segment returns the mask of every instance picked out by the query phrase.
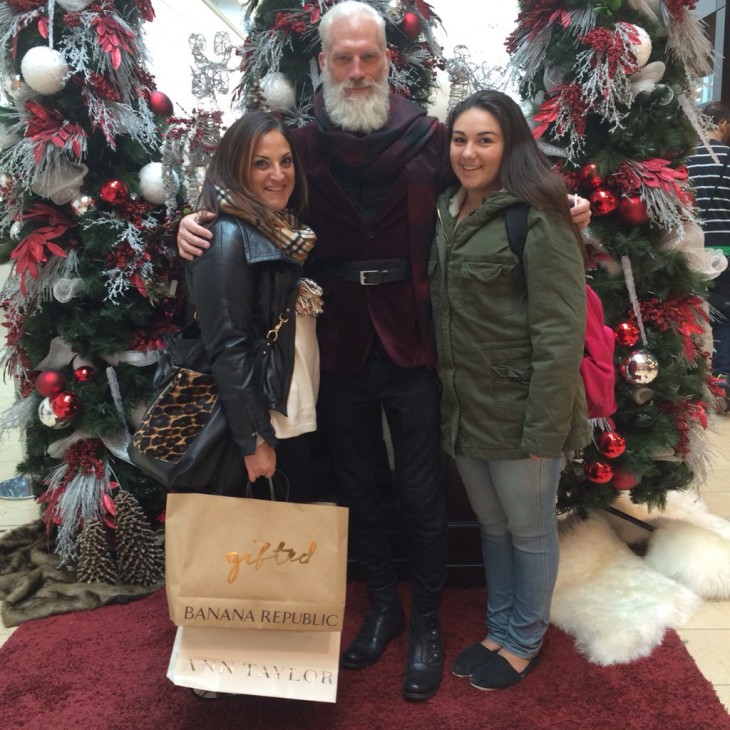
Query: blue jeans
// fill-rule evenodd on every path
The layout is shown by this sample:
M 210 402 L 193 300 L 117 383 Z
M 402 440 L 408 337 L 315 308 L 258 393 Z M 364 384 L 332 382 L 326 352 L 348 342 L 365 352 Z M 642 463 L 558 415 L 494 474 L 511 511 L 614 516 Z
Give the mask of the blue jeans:
M 550 604 L 558 570 L 559 548 L 556 515 L 556 503 L 560 469 L 560 459 L 489 460 L 456 456 L 455 462 L 480 526 L 487 587 L 487 637 L 515 655 L 524 658 L 531 658 L 539 652 L 549 621 Z

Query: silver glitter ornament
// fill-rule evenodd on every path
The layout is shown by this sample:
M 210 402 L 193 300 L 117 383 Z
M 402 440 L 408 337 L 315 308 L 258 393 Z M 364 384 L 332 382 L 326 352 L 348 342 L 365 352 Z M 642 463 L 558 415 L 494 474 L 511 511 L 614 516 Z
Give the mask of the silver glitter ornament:
M 74 214 L 79 218 L 85 216 L 96 208 L 95 199 L 91 196 L 83 193 L 74 197 L 70 202 L 70 206 Z
M 633 384 L 638 385 L 646 385 L 650 383 L 657 377 L 659 370 L 659 365 L 656 357 L 646 350 L 634 350 L 621 364 L 619 370 L 624 379 Z

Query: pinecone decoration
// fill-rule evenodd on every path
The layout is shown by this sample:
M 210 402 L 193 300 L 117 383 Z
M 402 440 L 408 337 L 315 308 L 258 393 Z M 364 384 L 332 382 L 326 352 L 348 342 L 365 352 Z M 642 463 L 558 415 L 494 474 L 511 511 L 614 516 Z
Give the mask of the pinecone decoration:
M 270 111 L 269 105 L 265 94 L 257 78 L 249 86 L 245 97 L 246 101 L 245 105 L 247 111 L 252 111 L 256 110 L 265 111 Z
M 116 522 L 117 546 L 117 562 L 119 570 L 119 582 L 125 584 L 149 586 L 162 582 L 164 576 L 164 551 L 149 523 L 137 499 L 129 492 L 120 490 L 116 500 L 117 507 Z
M 86 522 L 79 538 L 77 567 L 76 565 L 77 581 L 84 583 L 96 583 L 117 584 L 117 571 L 108 541 L 106 528 L 100 520 L 93 519 Z

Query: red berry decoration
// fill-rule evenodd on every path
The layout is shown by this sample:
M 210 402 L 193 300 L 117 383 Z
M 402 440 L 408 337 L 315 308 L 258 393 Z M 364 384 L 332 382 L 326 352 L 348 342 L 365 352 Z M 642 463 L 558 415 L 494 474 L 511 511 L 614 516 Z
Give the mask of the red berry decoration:
M 49 370 L 40 373 L 36 380 L 36 388 L 39 394 L 47 398 L 51 398 L 62 392 L 66 382 L 65 376 L 60 372 L 53 370 Z
M 150 95 L 149 104 L 153 113 L 159 116 L 172 116 L 174 110 L 173 108 L 173 104 L 169 97 L 160 91 L 153 91 Z
M 601 434 L 598 439 L 597 444 L 599 449 L 603 455 L 609 458 L 616 458 L 625 452 L 626 444 L 625 440 L 621 435 L 614 431 L 609 431 Z
M 80 398 L 75 393 L 63 392 L 53 398 L 51 402 L 52 409 L 55 415 L 61 420 L 66 420 L 71 418 L 77 414 L 80 410 L 81 406 Z
M 125 183 L 119 180 L 109 180 L 101 185 L 99 196 L 104 202 L 114 206 L 118 206 L 127 202 L 129 198 L 129 191 Z
M 409 39 L 414 40 L 418 38 L 422 30 L 422 23 L 420 18 L 417 13 L 408 11 L 404 14 L 400 25 L 400 29 Z
M 625 225 L 638 226 L 644 225 L 650 221 L 646 206 L 643 200 L 637 196 L 627 198 L 622 198 L 618 205 L 617 212 L 620 219 Z
M 598 188 L 591 193 L 589 197 L 589 201 L 592 214 L 596 216 L 603 216 L 611 213 L 615 211 L 618 204 L 618 200 L 613 192 L 604 188 Z
M 82 366 L 74 369 L 74 376 L 75 380 L 79 383 L 86 383 L 93 377 L 94 373 L 94 368 L 87 366 Z
M 584 471 L 588 479 L 592 482 L 599 484 L 604 484 L 610 482 L 613 476 L 613 471 L 612 467 L 604 462 L 598 461 L 588 462 L 584 465 Z
M 600 177 L 596 163 L 588 163 L 580 169 L 578 176 L 578 181 L 580 186 L 585 189 L 592 190 L 599 188 L 604 184 L 604 180 Z
M 640 337 L 640 330 L 636 324 L 628 322 L 618 324 L 614 330 L 616 342 L 622 346 L 629 347 L 636 345 Z

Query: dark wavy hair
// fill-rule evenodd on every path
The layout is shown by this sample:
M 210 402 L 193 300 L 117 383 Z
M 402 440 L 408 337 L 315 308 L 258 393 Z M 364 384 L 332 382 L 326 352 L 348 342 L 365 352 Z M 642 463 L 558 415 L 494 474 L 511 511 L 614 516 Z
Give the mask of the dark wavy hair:
M 709 117 L 715 126 L 717 126 L 725 121 L 730 121 L 730 105 L 722 101 L 711 101 L 701 107 L 701 113 Z
M 233 206 L 249 214 L 252 220 L 267 220 L 274 223 L 274 215 L 270 208 L 251 191 L 251 169 L 254 149 L 262 136 L 272 131 L 279 131 L 290 145 L 294 164 L 295 182 L 288 208 L 299 216 L 305 213 L 307 205 L 307 186 L 301 164 L 287 128 L 279 118 L 268 112 L 253 111 L 246 114 L 233 123 L 223 136 L 208 166 L 198 203 L 198 208 L 213 212 L 216 216 L 220 213 L 219 197 L 215 187 L 222 188 L 227 191 L 228 197 Z
M 567 202 L 567 191 L 563 178 L 551 166 L 550 162 L 537 145 L 522 111 L 517 103 L 507 95 L 494 89 L 480 90 L 458 103 L 449 114 L 447 123 L 450 138 L 453 132 L 454 125 L 459 116 L 470 109 L 481 109 L 493 115 L 499 124 L 502 133 L 504 149 L 499 174 L 499 179 L 501 186 L 532 206 L 555 215 L 571 225 L 582 252 L 584 247 L 580 233 L 572 221 Z

